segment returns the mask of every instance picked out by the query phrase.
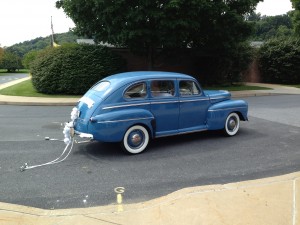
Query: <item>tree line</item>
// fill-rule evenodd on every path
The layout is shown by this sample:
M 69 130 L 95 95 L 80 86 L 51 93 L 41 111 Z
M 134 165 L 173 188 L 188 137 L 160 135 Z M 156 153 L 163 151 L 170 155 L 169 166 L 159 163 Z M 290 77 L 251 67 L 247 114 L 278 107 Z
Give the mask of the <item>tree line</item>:
M 253 13 L 248 16 L 247 19 L 250 23 L 253 23 L 254 31 L 252 35 L 251 36 L 250 40 L 255 41 L 266 41 L 273 38 L 284 37 L 289 37 L 293 35 L 294 31 L 293 25 L 292 18 L 293 11 L 287 13 L 282 15 L 270 16 L 261 15 L 260 13 Z

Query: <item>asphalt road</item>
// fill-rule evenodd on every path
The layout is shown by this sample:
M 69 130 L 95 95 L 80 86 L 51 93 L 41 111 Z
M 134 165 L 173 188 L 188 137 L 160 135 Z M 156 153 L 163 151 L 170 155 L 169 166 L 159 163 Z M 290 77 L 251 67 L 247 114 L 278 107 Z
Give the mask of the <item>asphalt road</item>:
M 28 74 L 24 73 L 25 74 L 21 73 L 12 73 L 14 74 L 4 75 L 0 74 L 0 84 L 1 84 L 13 81 L 19 79 L 23 78 L 28 77 Z
M 44 141 L 44 137 L 63 138 L 61 123 L 68 120 L 72 107 L 52 107 L 14 106 L 0 105 L 0 201 L 48 209 L 64 208 L 87 207 L 110 204 L 116 204 L 116 194 L 113 190 L 117 187 L 124 187 L 123 202 L 128 203 L 143 201 L 158 197 L 186 187 L 211 184 L 219 184 L 279 175 L 299 171 L 300 167 L 300 103 L 300 96 L 270 96 L 247 98 L 250 107 L 249 116 L 250 122 L 242 122 L 240 131 L 237 136 L 229 138 L 223 136 L 218 132 L 206 132 L 181 136 L 156 139 L 150 145 L 147 151 L 142 154 L 131 156 L 125 155 L 121 152 L 118 144 L 108 144 L 96 142 L 75 145 L 71 155 L 62 163 L 20 172 L 18 168 L 26 162 L 30 165 L 51 161 L 60 155 L 65 145 L 61 142 Z

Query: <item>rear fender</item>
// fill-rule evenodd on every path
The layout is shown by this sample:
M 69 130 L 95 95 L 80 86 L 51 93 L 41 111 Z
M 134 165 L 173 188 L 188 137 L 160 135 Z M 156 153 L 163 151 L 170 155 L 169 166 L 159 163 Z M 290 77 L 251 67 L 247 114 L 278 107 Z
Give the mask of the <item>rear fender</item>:
M 134 125 L 138 124 L 143 126 L 149 131 L 149 135 L 153 138 L 153 129 L 151 123 L 154 119 L 152 113 L 147 110 L 143 109 L 123 109 L 125 110 L 120 110 L 92 116 L 88 127 L 89 133 L 93 134 L 94 139 L 105 142 L 117 142 L 122 141 L 124 135 L 128 128 Z
M 237 113 L 242 121 L 247 121 L 248 119 L 248 115 L 247 117 L 248 111 L 248 103 L 242 100 L 230 100 L 221 102 L 218 103 L 213 105 L 208 109 L 207 120 L 208 129 L 210 130 L 214 130 L 223 129 L 227 117 L 230 113 L 235 112 Z

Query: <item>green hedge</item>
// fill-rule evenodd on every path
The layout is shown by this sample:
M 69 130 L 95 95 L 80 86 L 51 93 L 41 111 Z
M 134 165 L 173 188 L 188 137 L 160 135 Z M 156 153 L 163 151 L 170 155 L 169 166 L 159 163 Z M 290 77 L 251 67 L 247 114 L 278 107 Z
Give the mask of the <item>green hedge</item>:
M 34 86 L 37 90 L 39 92 L 47 94 L 83 94 L 95 83 L 105 77 L 112 74 L 125 71 L 125 61 L 119 56 L 115 54 L 109 49 L 105 47 L 92 45 L 67 44 L 57 48 L 48 48 L 39 54 L 33 63 L 31 68 L 32 80 Z
M 300 39 L 294 38 L 287 39 L 274 39 L 267 42 L 261 47 L 258 53 L 258 58 L 262 81 L 268 83 L 291 84 L 300 84 Z

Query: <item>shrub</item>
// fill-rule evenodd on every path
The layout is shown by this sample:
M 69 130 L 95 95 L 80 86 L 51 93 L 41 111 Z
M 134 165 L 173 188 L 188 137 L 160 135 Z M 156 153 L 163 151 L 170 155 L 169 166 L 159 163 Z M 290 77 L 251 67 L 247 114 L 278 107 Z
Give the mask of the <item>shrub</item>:
M 84 94 L 94 83 L 107 76 L 115 73 L 124 71 L 125 65 L 125 61 L 119 56 L 115 54 L 109 49 L 105 47 L 92 45 L 67 44 L 57 48 L 49 48 L 41 52 L 34 61 L 31 67 L 32 81 L 34 86 L 38 92 L 49 94 Z
M 265 43 L 260 49 L 258 53 L 258 57 L 259 67 L 261 74 L 262 81 L 268 83 L 293 84 L 300 84 L 300 39 L 294 38 L 290 38 L 288 39 L 273 39 Z

